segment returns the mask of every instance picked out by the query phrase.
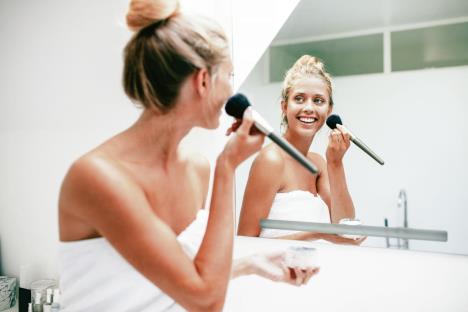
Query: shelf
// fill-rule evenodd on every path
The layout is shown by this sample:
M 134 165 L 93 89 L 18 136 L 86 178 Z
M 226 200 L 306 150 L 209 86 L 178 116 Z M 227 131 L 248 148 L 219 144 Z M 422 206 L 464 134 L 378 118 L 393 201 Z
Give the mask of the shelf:
M 308 222 L 261 219 L 260 224 L 261 228 L 277 229 L 314 232 L 343 235 L 344 234 L 351 234 L 356 235 L 395 238 L 434 241 L 446 242 L 448 238 L 448 235 L 446 231 L 422 229 L 418 229 L 397 227 L 386 227 L 362 225 L 351 225 L 333 224 Z

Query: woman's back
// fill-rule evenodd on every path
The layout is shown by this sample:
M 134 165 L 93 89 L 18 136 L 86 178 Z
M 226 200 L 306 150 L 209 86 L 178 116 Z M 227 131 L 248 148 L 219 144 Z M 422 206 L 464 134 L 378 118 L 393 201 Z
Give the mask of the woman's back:
M 173 166 L 166 171 L 162 166 L 162 161 L 154 159 L 150 162 L 143 157 L 128 153 L 128 144 L 123 140 L 119 140 L 117 136 L 81 158 L 78 162 L 86 162 L 95 167 L 94 175 L 97 178 L 86 186 L 100 192 L 101 185 L 117 181 L 121 184 L 131 184 L 133 188 L 122 188 L 120 192 L 126 193 L 130 198 L 139 194 L 143 196 L 151 210 L 176 233 L 180 233 L 194 218 L 198 210 L 204 207 L 205 196 L 208 188 L 209 176 L 209 163 L 202 155 L 190 154 L 180 149 Z M 66 194 L 62 194 L 65 198 L 61 198 L 60 205 L 60 240 L 65 241 L 74 241 L 83 239 L 94 238 L 102 236 L 84 216 L 86 208 L 67 200 Z M 83 167 L 83 165 L 74 163 L 74 166 Z M 98 183 L 98 179 L 107 180 Z M 104 217 L 101 213 L 96 217 Z M 179 194 L 175 197 L 171 194 Z

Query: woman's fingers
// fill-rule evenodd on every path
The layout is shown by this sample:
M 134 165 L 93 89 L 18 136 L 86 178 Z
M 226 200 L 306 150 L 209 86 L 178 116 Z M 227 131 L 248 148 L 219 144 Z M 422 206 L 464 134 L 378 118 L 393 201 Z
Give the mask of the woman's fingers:
M 304 269 L 305 268 L 295 267 L 288 267 L 290 279 L 287 282 L 293 285 L 297 286 L 306 285 L 311 278 L 319 272 L 319 268 L 317 267 L 311 267 Z
M 359 245 L 367 238 L 365 235 L 364 237 L 352 238 L 343 238 L 345 241 L 345 243 L 353 245 Z
M 341 161 L 344 155 L 348 149 L 350 145 L 350 137 L 349 133 L 343 131 L 346 130 L 341 130 L 337 128 L 330 131 L 329 137 L 329 142 L 328 147 L 326 153 L 327 162 L 331 162 L 336 163 Z
M 257 260 L 253 262 L 257 270 L 257 274 L 273 281 L 284 282 L 295 286 L 299 286 L 307 284 L 311 277 L 317 274 L 319 271 L 319 267 L 295 267 L 287 266 L 285 262 L 285 257 L 286 255 L 284 251 L 275 251 L 265 254 L 261 254 L 251 259 Z
M 342 148 L 347 149 L 350 145 L 350 136 L 349 132 L 346 131 L 348 130 L 343 130 L 333 129 L 330 133 L 330 141 L 337 147 L 341 149 Z M 344 129 L 346 128 L 341 128 Z
M 226 134 L 228 136 L 232 133 L 237 131 L 237 130 L 241 124 L 242 122 L 242 120 L 238 119 L 236 119 L 235 123 L 234 121 L 230 128 L 227 129 Z
M 314 268 L 310 268 L 306 269 L 306 277 L 303 283 L 305 286 L 308 283 L 311 278 L 319 272 L 319 268 L 317 267 L 312 267 Z
M 239 136 L 245 136 L 249 135 L 251 127 L 252 127 L 253 123 L 252 111 L 250 107 L 244 111 L 244 112 L 242 121 L 236 132 Z
M 356 245 L 360 245 L 367 237 L 368 236 L 364 236 L 362 237 L 361 237 L 357 239 L 355 239 L 355 243 Z
M 342 136 L 343 141 L 346 145 L 347 146 L 351 145 L 350 144 L 351 133 L 350 132 L 348 129 L 341 125 L 337 124 L 337 128 L 340 132 Z
M 296 267 L 292 269 L 294 270 L 296 276 L 295 283 L 296 286 L 299 286 L 303 284 L 305 277 L 305 272 L 300 268 Z
M 329 136 L 331 143 L 332 143 L 336 145 L 340 145 L 339 144 L 342 140 L 342 136 L 340 131 L 336 129 L 332 129 Z
M 331 242 L 341 244 L 356 245 L 360 245 L 367 237 L 365 236 L 354 239 L 355 238 L 350 238 L 344 237 L 340 235 L 334 234 L 327 234 L 326 238 L 325 239 Z

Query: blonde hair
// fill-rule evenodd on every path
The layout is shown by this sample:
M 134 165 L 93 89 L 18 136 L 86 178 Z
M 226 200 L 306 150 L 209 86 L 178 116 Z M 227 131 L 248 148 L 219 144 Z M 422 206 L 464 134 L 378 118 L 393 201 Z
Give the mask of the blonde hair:
M 281 96 L 283 101 L 287 102 L 291 89 L 295 84 L 297 80 L 308 77 L 315 77 L 320 79 L 326 83 L 329 94 L 330 101 L 330 105 L 333 105 L 332 92 L 332 87 L 331 78 L 328 72 L 325 71 L 325 66 L 322 61 L 318 58 L 313 56 L 308 55 L 304 55 L 299 58 L 291 68 L 287 71 L 283 82 L 283 86 Z
M 128 27 L 136 32 L 124 49 L 124 62 L 123 83 L 125 92 L 132 100 L 146 108 L 153 108 L 162 113 L 168 112 L 174 105 L 179 94 L 180 88 L 187 77 L 199 69 L 206 68 L 210 74 L 215 73 L 219 64 L 229 56 L 228 41 L 221 27 L 211 20 L 199 17 L 189 17 L 179 12 L 179 0 L 132 0 L 127 17 Z

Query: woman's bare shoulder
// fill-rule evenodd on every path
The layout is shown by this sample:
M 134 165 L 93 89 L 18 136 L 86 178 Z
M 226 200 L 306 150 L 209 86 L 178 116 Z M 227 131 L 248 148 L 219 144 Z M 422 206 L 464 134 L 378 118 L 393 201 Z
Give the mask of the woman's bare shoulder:
M 131 192 L 136 195 L 135 191 L 141 191 L 137 184 L 130 174 L 116 161 L 103 153 L 93 151 L 81 157 L 71 165 L 63 181 L 60 193 L 59 205 L 59 209 L 75 215 L 81 215 L 87 209 L 88 205 L 84 204 L 87 200 L 91 201 L 103 199 L 108 200 L 114 197 L 122 196 Z
M 271 144 L 264 147 L 255 158 L 252 167 L 260 167 L 263 169 L 282 170 L 284 166 L 284 156 L 279 149 L 279 148 L 272 144 Z
M 325 167 L 326 167 L 326 161 L 323 156 L 317 153 L 313 152 L 308 152 L 308 153 L 307 157 L 317 166 L 321 169 Z
M 132 205 L 132 203 L 145 201 L 145 195 L 143 191 L 129 173 L 112 158 L 98 152 L 91 152 L 77 159 L 70 167 L 65 177 L 61 187 L 59 199 L 59 225 L 60 239 L 66 241 L 83 239 L 101 236 L 97 226 L 102 220 L 114 215 L 118 212 L 122 215 L 131 215 L 135 206 L 139 209 L 144 209 L 145 205 Z
M 187 160 L 199 173 L 204 175 L 209 174 L 210 170 L 210 163 L 206 156 L 200 153 L 196 152 L 185 152 L 185 156 Z
M 181 157 L 187 164 L 193 170 L 194 170 L 197 176 L 204 184 L 208 184 L 210 176 L 210 163 L 206 156 L 201 153 L 194 151 L 182 148 L 179 150 Z

